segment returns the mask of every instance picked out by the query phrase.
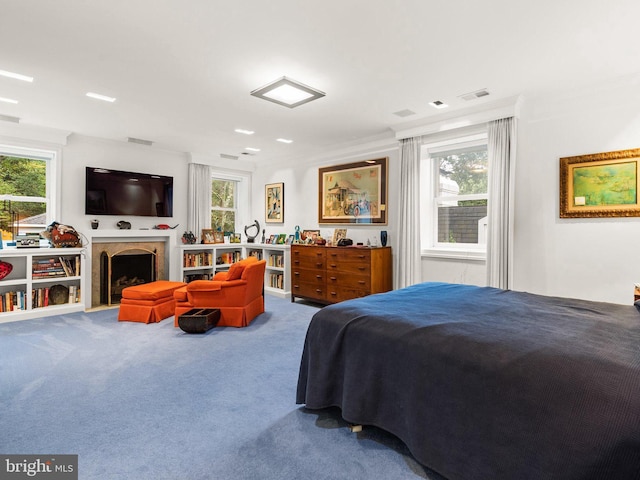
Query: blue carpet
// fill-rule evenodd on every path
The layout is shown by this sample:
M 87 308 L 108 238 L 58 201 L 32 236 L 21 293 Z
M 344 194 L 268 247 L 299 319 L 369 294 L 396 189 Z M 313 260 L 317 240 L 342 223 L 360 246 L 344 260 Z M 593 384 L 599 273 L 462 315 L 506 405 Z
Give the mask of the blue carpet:
M 417 463 L 400 440 L 372 426 L 357 435 L 350 432 L 337 409 L 311 411 L 295 404 L 295 392 L 300 358 L 307 326 L 317 307 L 266 296 L 266 311 L 245 329 L 216 328 L 204 334 L 189 335 L 173 327 L 173 318 L 149 325 L 118 321 L 115 309 L 0 324 L 0 454 L 79 454 L 79 479 L 220 479 L 415 479 L 444 480 Z

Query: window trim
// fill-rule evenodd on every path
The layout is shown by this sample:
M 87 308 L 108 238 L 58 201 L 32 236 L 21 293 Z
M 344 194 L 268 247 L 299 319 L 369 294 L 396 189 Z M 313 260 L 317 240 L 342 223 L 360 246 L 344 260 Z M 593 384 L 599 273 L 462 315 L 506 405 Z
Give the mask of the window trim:
M 453 138 L 448 138 L 444 140 L 429 142 L 427 137 L 421 147 L 421 172 L 429 172 L 421 175 L 420 204 L 425 206 L 425 211 L 430 212 L 430 221 L 421 222 L 421 256 L 434 258 L 484 262 L 486 258 L 486 243 L 479 244 L 463 243 L 455 244 L 437 241 L 437 210 L 439 201 L 454 200 L 463 200 L 488 199 L 488 194 L 473 194 L 454 196 L 444 196 L 436 197 L 435 193 L 438 191 L 439 176 L 436 175 L 436 166 L 430 154 L 435 154 L 452 151 L 464 150 L 487 144 L 488 136 L 485 128 L 481 132 L 468 134 Z

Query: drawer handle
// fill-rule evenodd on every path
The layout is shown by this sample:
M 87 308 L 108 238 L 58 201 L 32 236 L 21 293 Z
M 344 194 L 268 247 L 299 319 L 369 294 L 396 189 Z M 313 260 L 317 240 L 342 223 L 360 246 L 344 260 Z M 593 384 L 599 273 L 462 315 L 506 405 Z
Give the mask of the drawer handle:
M 317 252 L 316 255 L 318 256 L 322 256 L 322 252 Z
M 322 290 L 318 289 L 316 289 L 317 294 L 318 293 L 322 293 Z
M 324 264 L 321 263 L 317 263 L 316 266 L 320 267 Z
M 359 258 L 363 259 L 366 257 L 363 255 L 359 255 Z
M 337 277 L 330 277 L 330 279 L 334 281 L 337 280 Z
M 338 294 L 335 292 L 330 292 L 330 295 L 335 296 Z
M 362 271 L 366 269 L 366 267 L 358 267 L 358 269 Z
M 331 264 L 330 267 L 335 268 L 338 266 L 335 264 Z
M 299 276 L 300 274 L 300 273 L 296 271 L 295 273 L 294 271 L 294 275 Z
M 364 284 L 367 282 L 360 280 L 362 281 L 357 282 L 360 284 Z
M 323 277 L 320 275 L 316 275 L 316 278 L 320 279 Z

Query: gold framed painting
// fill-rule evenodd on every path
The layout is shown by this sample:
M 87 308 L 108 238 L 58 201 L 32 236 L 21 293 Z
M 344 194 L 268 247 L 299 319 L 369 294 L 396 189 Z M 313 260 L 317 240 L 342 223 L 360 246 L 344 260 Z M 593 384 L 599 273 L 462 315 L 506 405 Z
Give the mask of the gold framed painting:
M 266 223 L 284 223 L 284 183 L 274 183 L 265 185 L 265 219 Z
M 640 190 L 640 148 L 617 151 L 560 158 L 560 218 L 610 217 L 633 217 L 640 216 L 640 200 L 637 195 Z
M 388 157 L 322 168 L 319 169 L 319 186 L 318 215 L 320 224 L 387 224 L 387 171 Z

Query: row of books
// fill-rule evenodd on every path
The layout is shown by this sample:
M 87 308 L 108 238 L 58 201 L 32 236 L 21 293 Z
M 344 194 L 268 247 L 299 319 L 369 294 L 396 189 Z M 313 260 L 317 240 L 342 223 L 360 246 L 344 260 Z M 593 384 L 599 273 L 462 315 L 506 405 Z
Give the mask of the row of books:
M 259 260 L 262 260 L 263 256 L 263 251 L 261 250 L 252 250 L 249 252 L 249 256 L 255 257 Z
M 241 260 L 241 251 L 234 251 L 232 252 L 226 252 L 221 254 L 217 258 L 216 262 L 218 265 L 231 264 Z
M 197 274 L 185 274 L 183 278 L 183 282 L 187 283 L 191 282 L 195 280 L 212 280 L 213 276 L 213 274 L 205 273 L 199 273 Z
M 80 265 L 79 256 L 70 258 L 68 257 L 48 258 L 44 259 L 40 258 L 33 261 L 32 266 L 32 278 L 37 279 L 63 277 L 71 277 L 79 275 Z
M 270 254 L 268 261 L 268 265 L 271 266 L 282 268 L 284 267 L 284 256 L 281 254 L 272 254 L 271 256 Z
M 39 288 L 32 290 L 32 308 L 38 308 L 67 303 L 80 303 L 80 287 L 71 284 L 68 288 L 68 297 L 62 298 L 59 293 L 56 296 L 50 295 L 50 287 Z
M 188 267 L 213 266 L 213 256 L 212 252 L 200 252 L 198 253 L 183 253 L 183 266 Z
M 0 312 L 6 312 L 18 310 L 26 310 L 26 291 L 10 291 L 4 293 L 0 295 Z
M 269 275 L 269 286 L 273 288 L 277 288 L 281 289 L 284 288 L 284 277 L 282 273 L 273 273 Z

